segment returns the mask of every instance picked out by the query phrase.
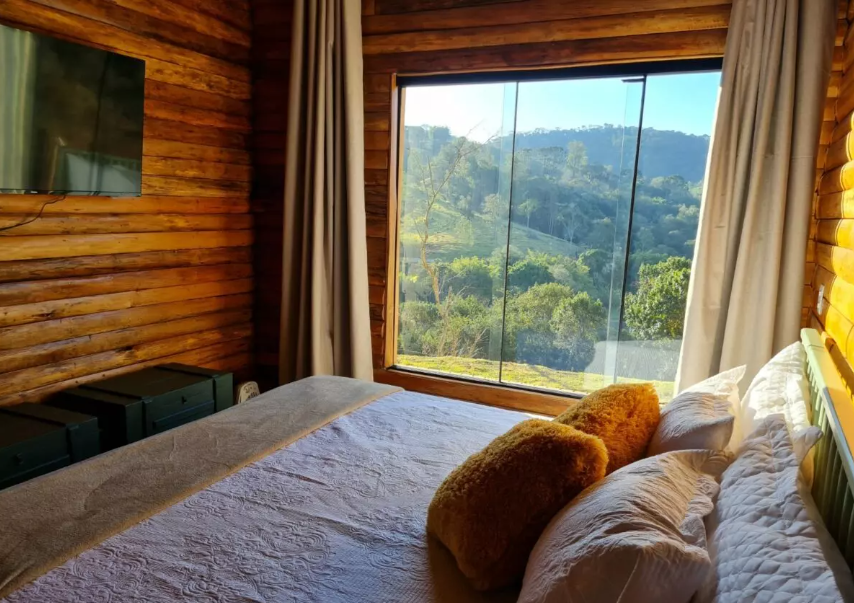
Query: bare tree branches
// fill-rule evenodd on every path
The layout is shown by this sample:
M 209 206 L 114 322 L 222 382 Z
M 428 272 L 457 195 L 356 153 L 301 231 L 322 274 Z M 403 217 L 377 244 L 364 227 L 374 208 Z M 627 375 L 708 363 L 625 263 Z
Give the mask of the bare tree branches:
M 438 266 L 427 257 L 431 234 L 430 227 L 432 214 L 452 179 L 462 168 L 466 159 L 481 149 L 486 143 L 480 144 L 469 140 L 468 135 L 457 138 L 450 147 L 449 158 L 446 165 L 439 165 L 432 157 L 425 162 L 420 153 L 416 151 L 410 152 L 409 167 L 417 172 L 416 185 L 424 195 L 425 203 L 423 215 L 416 219 L 414 223 L 419 242 L 419 255 L 420 263 L 430 280 L 430 284 L 443 326 L 437 347 L 439 355 L 445 355 L 447 347 L 451 344 L 450 311 L 453 292 L 450 288 L 443 304 L 442 289 Z

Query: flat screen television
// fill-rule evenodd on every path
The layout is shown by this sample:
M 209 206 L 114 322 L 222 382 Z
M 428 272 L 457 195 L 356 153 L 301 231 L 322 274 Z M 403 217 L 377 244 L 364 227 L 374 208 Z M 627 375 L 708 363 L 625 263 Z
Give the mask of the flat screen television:
M 132 196 L 141 194 L 145 62 L 141 60 L 0 25 L 0 193 Z

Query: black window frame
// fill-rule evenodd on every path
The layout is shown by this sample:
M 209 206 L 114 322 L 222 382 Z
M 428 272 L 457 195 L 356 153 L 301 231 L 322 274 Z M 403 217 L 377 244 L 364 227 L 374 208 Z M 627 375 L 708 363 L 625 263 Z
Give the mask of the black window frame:
M 392 154 L 401 156 L 404 139 L 402 135 L 405 113 L 405 90 L 412 87 L 463 84 L 479 84 L 492 83 L 501 84 L 599 78 L 644 78 L 649 76 L 686 74 L 723 71 L 724 57 L 709 57 L 629 63 L 574 66 L 554 68 L 506 70 L 481 72 L 442 73 L 425 75 L 396 75 L 397 106 L 404 109 L 397 112 L 394 125 L 397 134 Z M 400 365 L 394 362 L 387 369 L 419 376 L 444 379 L 477 385 L 506 388 L 510 390 L 576 399 L 580 399 L 588 394 L 491 380 Z M 401 197 L 399 188 L 393 193 L 397 206 L 394 242 L 399 246 Z M 386 330 L 386 337 L 394 337 L 394 360 L 397 358 L 398 331 L 397 324 L 399 308 L 395 307 L 392 319 L 395 323 L 394 328 Z M 399 286 L 399 266 L 397 262 L 386 287 L 396 292 Z M 633 216 L 636 190 L 633 183 L 631 203 L 630 220 Z M 402 164 L 397 164 L 397 184 L 402 183 Z M 631 249 L 631 235 L 632 229 L 630 221 L 627 248 Z M 639 135 L 638 148 L 642 141 Z M 399 251 L 394 249 L 395 258 Z M 628 270 L 628 260 L 624 269 Z

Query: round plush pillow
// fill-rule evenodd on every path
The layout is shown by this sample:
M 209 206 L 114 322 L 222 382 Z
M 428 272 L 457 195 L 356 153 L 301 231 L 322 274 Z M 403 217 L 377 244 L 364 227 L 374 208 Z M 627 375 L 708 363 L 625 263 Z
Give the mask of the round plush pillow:
M 650 382 L 640 384 L 616 384 L 597 390 L 575 403 L 559 416 L 554 421 L 601 438 L 607 448 L 609 460 L 607 474 L 643 458 L 660 419 L 660 409 L 658 395 Z
M 521 580 L 530 553 L 539 536 L 552 517 L 585 488 L 603 477 L 608 462 L 606 448 L 600 439 L 567 426 L 544 420 L 535 419 L 524 421 L 493 441 L 483 450 L 471 456 L 445 479 L 436 492 L 428 510 L 427 531 L 441 541 L 453 554 L 461 571 L 477 589 L 486 590 L 510 585 Z

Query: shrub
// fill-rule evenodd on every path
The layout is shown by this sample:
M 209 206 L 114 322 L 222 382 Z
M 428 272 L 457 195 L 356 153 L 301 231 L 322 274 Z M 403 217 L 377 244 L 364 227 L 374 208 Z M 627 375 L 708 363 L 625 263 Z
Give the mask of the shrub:
M 477 257 L 460 257 L 442 266 L 443 294 L 446 296 L 450 294 L 456 296 L 474 296 L 487 303 L 493 298 L 493 278 L 490 264 L 488 260 Z
M 681 257 L 671 257 L 666 260 L 653 265 L 647 264 L 641 266 L 639 272 L 639 284 L 637 293 L 626 295 L 625 321 L 632 335 L 638 340 L 680 339 L 682 335 L 691 267 L 691 260 Z

